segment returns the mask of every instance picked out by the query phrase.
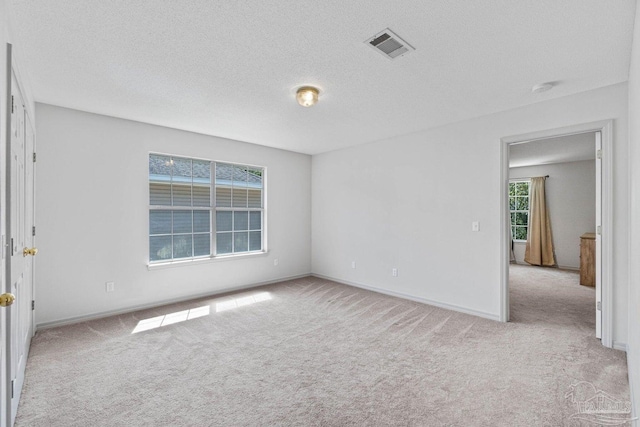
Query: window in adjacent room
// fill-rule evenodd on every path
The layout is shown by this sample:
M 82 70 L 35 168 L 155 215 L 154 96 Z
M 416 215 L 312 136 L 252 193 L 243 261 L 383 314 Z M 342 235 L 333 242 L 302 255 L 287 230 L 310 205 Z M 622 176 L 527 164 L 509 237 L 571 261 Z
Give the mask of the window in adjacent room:
M 207 160 L 185 158 L 163 155 L 149 154 L 149 180 L 150 198 L 149 221 L 149 259 L 151 263 L 200 258 L 209 258 L 219 255 L 229 255 L 263 251 L 263 242 L 264 194 L 263 181 L 264 169 L 234 164 L 212 162 Z
M 509 204 L 512 236 L 514 241 L 527 241 L 529 219 L 529 194 L 530 180 L 513 180 L 509 182 Z

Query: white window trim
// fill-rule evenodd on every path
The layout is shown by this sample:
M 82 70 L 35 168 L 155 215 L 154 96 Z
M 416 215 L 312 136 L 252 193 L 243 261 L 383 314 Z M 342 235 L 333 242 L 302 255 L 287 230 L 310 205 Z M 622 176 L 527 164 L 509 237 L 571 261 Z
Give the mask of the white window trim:
M 240 259 L 246 259 L 266 256 L 270 253 L 267 249 L 262 251 L 256 251 L 222 255 L 191 258 L 178 259 L 170 261 L 165 261 L 151 262 L 147 263 L 147 269 L 151 271 L 159 269 L 178 267 L 198 265 L 209 263 L 221 262 Z

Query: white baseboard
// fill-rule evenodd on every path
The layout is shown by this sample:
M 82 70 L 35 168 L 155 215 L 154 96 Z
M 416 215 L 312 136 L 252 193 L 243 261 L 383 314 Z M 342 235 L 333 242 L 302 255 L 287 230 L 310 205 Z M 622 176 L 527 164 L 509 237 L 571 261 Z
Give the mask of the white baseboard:
M 613 344 L 612 348 L 623 351 L 627 352 L 627 344 L 625 343 L 618 342 L 614 341 Z
M 152 303 L 133 306 L 121 309 L 87 314 L 51 321 L 36 324 L 35 330 L 45 329 L 72 324 L 118 315 L 125 314 L 141 310 L 159 307 L 170 304 L 214 296 L 226 293 L 249 289 L 289 280 L 292 280 L 311 276 L 311 273 L 281 278 L 239 286 L 231 287 L 204 293 L 188 295 L 182 297 L 163 300 Z
M 360 283 L 339 279 L 315 273 L 311 273 L 312 276 L 363 289 L 383 294 L 413 301 L 442 308 L 467 314 L 492 320 L 499 321 L 499 315 L 476 310 L 456 305 L 449 304 L 412 295 L 388 290 L 367 285 Z

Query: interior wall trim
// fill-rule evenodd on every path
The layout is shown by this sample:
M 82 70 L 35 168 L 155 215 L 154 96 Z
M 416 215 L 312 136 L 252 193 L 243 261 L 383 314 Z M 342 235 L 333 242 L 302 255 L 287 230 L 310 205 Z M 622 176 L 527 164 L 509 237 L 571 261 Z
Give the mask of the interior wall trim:
M 601 342 L 604 347 L 613 348 L 613 220 L 613 146 L 614 142 L 613 133 L 613 119 L 598 121 L 504 137 L 500 140 L 501 171 L 500 202 L 501 215 L 500 228 L 500 251 L 501 277 L 499 302 L 500 306 L 500 320 L 506 323 L 509 319 L 509 295 L 508 286 L 509 246 L 507 232 L 507 198 L 509 145 L 513 143 L 590 132 L 601 132 L 602 158 L 602 198 L 601 202 L 602 214 L 601 220 L 602 232 L 601 286 L 602 318 Z
M 359 288 L 371 291 L 378 293 L 400 298 L 413 301 L 446 309 L 496 321 L 500 320 L 499 315 L 472 309 L 465 307 L 446 303 L 434 300 L 424 298 L 404 293 L 391 291 L 368 285 L 356 282 L 348 281 L 327 276 L 315 273 L 311 273 L 313 277 L 329 280 L 342 284 Z
M 623 342 L 613 341 L 613 349 L 620 350 L 626 352 L 627 352 L 627 344 Z

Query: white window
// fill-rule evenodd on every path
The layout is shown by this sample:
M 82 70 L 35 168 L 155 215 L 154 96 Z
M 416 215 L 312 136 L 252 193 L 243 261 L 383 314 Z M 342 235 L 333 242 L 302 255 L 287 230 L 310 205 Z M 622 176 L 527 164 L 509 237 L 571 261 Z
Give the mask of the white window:
M 232 164 L 154 154 L 149 155 L 149 179 L 150 199 L 149 222 L 149 261 L 152 263 L 263 251 L 264 195 L 263 181 L 264 169 Z
M 263 169 L 223 163 L 215 163 L 215 196 L 216 226 L 215 238 L 216 242 L 216 255 L 228 254 L 258 251 L 262 251 L 263 227 Z
M 511 221 L 511 228 L 513 240 L 518 241 L 526 241 L 528 236 L 529 214 L 529 198 L 530 180 L 511 180 L 509 183 L 509 205 Z

